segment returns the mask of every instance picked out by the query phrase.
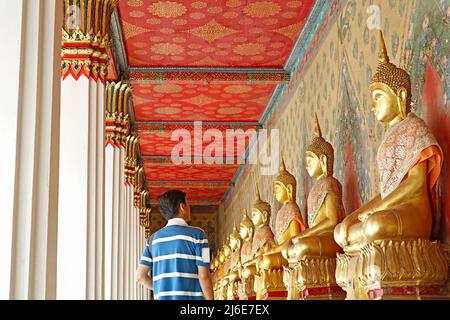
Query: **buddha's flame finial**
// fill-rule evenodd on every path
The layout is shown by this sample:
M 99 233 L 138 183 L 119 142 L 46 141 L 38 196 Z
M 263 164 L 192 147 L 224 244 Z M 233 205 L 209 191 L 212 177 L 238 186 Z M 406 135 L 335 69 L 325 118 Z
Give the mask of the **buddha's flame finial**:
M 256 197 L 257 197 L 257 201 L 260 201 L 261 199 L 259 188 L 258 183 L 256 186 L 257 190 Z
M 286 169 L 285 163 L 283 157 L 281 157 L 280 169 L 280 173 L 287 170 Z
M 318 119 L 317 114 L 316 112 L 315 114 L 315 126 L 314 130 L 315 136 L 321 138 L 322 136 L 322 135 Z
M 380 48 L 379 55 L 379 63 L 382 64 L 389 63 L 390 61 L 389 56 L 388 56 L 386 47 L 382 30 L 379 30 L 379 44 Z

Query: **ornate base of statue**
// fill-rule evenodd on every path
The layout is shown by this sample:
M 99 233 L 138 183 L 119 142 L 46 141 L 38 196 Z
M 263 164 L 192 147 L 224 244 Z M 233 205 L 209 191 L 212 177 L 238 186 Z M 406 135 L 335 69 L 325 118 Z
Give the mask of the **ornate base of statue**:
M 288 294 L 285 286 L 283 282 L 283 269 L 277 269 L 275 270 L 261 270 L 258 275 L 255 276 L 255 282 L 256 300 L 286 300 Z
M 347 293 L 347 299 L 441 299 L 446 297 L 446 283 L 448 276 L 448 269 L 447 260 L 441 243 L 418 239 L 416 240 L 378 240 L 368 244 L 358 251 L 354 253 L 338 254 L 337 261 L 336 278 L 337 282 Z
M 240 279 L 236 279 L 233 281 L 229 282 L 227 289 L 227 297 L 226 295 L 227 300 L 239 300 L 239 296 L 238 289 L 241 282 Z
M 290 268 L 285 268 L 284 273 L 284 281 L 285 285 L 288 289 L 288 300 L 314 300 L 325 300 L 329 299 L 336 300 L 341 300 L 345 298 L 345 292 L 337 285 L 335 277 L 336 265 L 336 259 L 334 258 L 307 257 L 296 263 L 292 264 Z
M 238 292 L 239 300 L 255 300 L 256 298 L 256 293 L 254 290 L 254 276 L 251 276 L 247 278 L 242 278 L 241 281 L 238 286 Z
M 220 286 L 219 284 L 214 292 L 215 301 L 216 300 L 226 300 L 227 298 L 227 288 L 228 284 L 225 285 L 221 284 Z
M 215 288 L 214 293 L 214 299 L 217 300 L 224 300 L 224 298 L 222 294 L 223 290 L 222 288 Z

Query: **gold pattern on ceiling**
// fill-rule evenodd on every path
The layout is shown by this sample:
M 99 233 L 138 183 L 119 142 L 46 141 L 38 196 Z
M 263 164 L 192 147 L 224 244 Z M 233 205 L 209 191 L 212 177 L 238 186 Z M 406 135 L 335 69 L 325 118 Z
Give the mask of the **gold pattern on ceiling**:
M 249 86 L 245 85 L 231 85 L 224 88 L 224 92 L 236 94 L 245 93 L 250 91 L 253 89 Z
M 226 27 L 219 23 L 214 19 L 212 19 L 206 24 L 200 27 L 195 28 L 188 31 L 188 32 L 205 40 L 206 41 L 211 42 L 222 37 L 227 36 L 236 32 L 236 31 Z
M 269 1 L 261 1 L 259 2 L 251 3 L 246 6 L 243 10 L 244 13 L 248 16 L 255 18 L 263 18 L 273 16 L 277 14 L 281 11 L 279 4 Z
M 162 84 L 156 85 L 153 87 L 153 91 L 161 93 L 176 93 L 182 91 L 182 87 L 176 84 L 170 83 L 166 83 Z M 144 93 L 145 92 L 141 91 L 142 92 Z
M 148 7 L 147 10 L 154 15 L 164 18 L 173 18 L 181 16 L 185 14 L 187 10 L 185 6 L 182 4 L 177 2 L 167 1 L 160 1 L 158 2 L 153 4 Z
M 176 44 L 168 43 L 157 43 L 159 44 L 154 44 L 151 48 L 152 51 L 158 54 L 165 55 L 176 55 L 180 54 L 184 52 L 184 48 L 181 46 Z
M 210 104 L 214 102 L 218 102 L 218 100 L 210 98 L 210 97 L 203 95 L 205 94 L 201 94 L 194 97 L 187 99 L 185 99 L 182 101 L 189 102 L 196 105 L 201 106 L 208 104 Z
M 246 44 L 241 44 L 235 47 L 233 51 L 238 54 L 240 55 L 249 56 L 256 55 L 261 53 L 265 51 L 265 46 L 261 44 L 257 43 L 244 43 Z

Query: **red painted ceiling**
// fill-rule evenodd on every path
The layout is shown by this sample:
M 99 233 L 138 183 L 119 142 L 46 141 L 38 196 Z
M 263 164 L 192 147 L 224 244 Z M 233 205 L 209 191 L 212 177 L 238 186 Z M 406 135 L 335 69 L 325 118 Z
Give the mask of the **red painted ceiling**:
M 203 134 L 209 129 L 216 129 L 225 135 L 227 129 L 255 129 L 273 94 L 280 77 L 274 74 L 283 68 L 306 21 L 314 4 L 314 0 L 202 0 L 198 1 L 178 0 L 120 0 L 118 10 L 129 67 L 133 68 L 128 75 L 133 88 L 133 102 L 137 133 L 140 141 L 140 151 L 144 161 L 145 172 L 152 205 L 159 194 L 177 185 L 187 193 L 192 204 L 218 204 L 225 194 L 238 168 L 238 164 L 213 164 L 197 163 L 178 165 L 171 162 L 170 155 L 176 145 L 181 146 L 178 141 L 170 141 L 174 129 L 186 129 L 193 138 L 193 121 L 211 122 L 203 127 Z M 200 142 L 201 148 L 194 148 L 194 139 L 186 149 L 194 156 L 201 156 L 212 141 L 204 139 Z M 269 76 L 259 74 L 258 82 L 253 80 L 251 73 L 268 71 L 275 73 Z M 220 77 L 213 81 L 209 78 L 199 79 L 209 72 Z M 236 145 L 232 140 L 223 138 L 224 146 Z M 231 157 L 242 156 L 241 152 L 230 152 Z M 150 68 L 160 68 L 149 76 Z M 195 71 L 199 66 L 206 69 Z M 248 70 L 249 76 L 241 75 Z M 229 76 L 230 69 L 235 75 Z
M 119 2 L 119 9 L 129 64 L 133 66 L 144 66 L 237 67 L 275 67 L 282 68 L 296 41 L 309 14 L 313 4 L 312 0 L 295 1 L 283 0 L 259 1 L 229 0 L 214 0 L 192 1 L 185 0 L 163 1 L 125 0 Z
M 216 156 L 215 152 L 207 152 L 207 147 L 215 148 L 218 152 L 223 151 L 223 156 L 230 158 L 238 157 L 242 157 L 246 147 L 249 145 L 251 137 L 256 136 L 256 126 L 249 125 L 236 127 L 224 126 L 203 125 L 199 126 L 194 130 L 194 126 L 174 126 L 166 125 L 162 126 L 139 124 L 137 130 L 140 141 L 140 148 L 141 154 L 148 156 L 171 156 L 173 151 L 177 145 L 182 151 L 175 154 L 176 156 L 191 157 L 193 156 L 198 157 L 204 155 L 210 157 Z M 222 135 L 223 139 L 217 141 L 212 135 L 217 133 Z
M 133 85 L 133 100 L 136 117 L 136 121 L 196 121 L 200 120 L 207 121 L 258 121 L 265 109 L 275 88 L 275 84 L 212 84 L 208 85 L 196 84 L 165 83 L 161 84 L 151 84 L 145 85 L 139 84 Z

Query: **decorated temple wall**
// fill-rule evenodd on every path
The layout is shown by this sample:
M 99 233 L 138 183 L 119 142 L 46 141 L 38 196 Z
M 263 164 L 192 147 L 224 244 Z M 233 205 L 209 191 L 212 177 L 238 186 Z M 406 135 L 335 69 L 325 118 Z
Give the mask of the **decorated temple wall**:
M 297 201 L 304 216 L 306 212 L 306 199 L 313 182 L 305 170 L 305 151 L 312 138 L 314 112 L 317 112 L 324 138 L 331 142 L 335 149 L 335 176 L 342 182 L 345 209 L 348 214 L 369 200 L 378 193 L 378 178 L 375 159 L 377 150 L 387 127 L 379 123 L 370 110 L 368 89 L 371 77 L 376 70 L 378 51 L 377 31 L 368 29 L 374 21 L 367 18 L 377 18 L 376 13 L 367 13 L 368 7 L 374 5 L 381 9 L 380 21 L 385 37 L 386 45 L 392 62 L 410 71 L 412 77 L 414 112 L 425 119 L 441 145 L 446 156 L 438 187 L 441 216 L 440 239 L 450 244 L 450 156 L 450 94 L 450 70 L 448 60 L 450 53 L 449 33 L 450 1 L 409 1 L 405 0 L 371 1 L 347 1 L 333 24 L 321 37 L 319 47 L 312 61 L 307 63 L 295 84 L 287 103 L 275 106 L 279 111 L 269 123 L 275 123 L 270 127 L 280 129 L 280 149 L 285 159 L 287 169 L 297 178 Z M 255 200 L 256 182 L 260 186 L 262 199 L 271 203 L 273 213 L 279 209 L 273 195 L 273 181 L 276 176 L 260 176 L 260 165 L 250 165 L 238 181 L 225 206 L 223 216 L 219 213 L 218 220 L 222 222 L 217 235 L 218 243 L 222 243 L 227 234 L 231 231 L 234 223 L 240 221 L 245 208 L 250 210 Z

